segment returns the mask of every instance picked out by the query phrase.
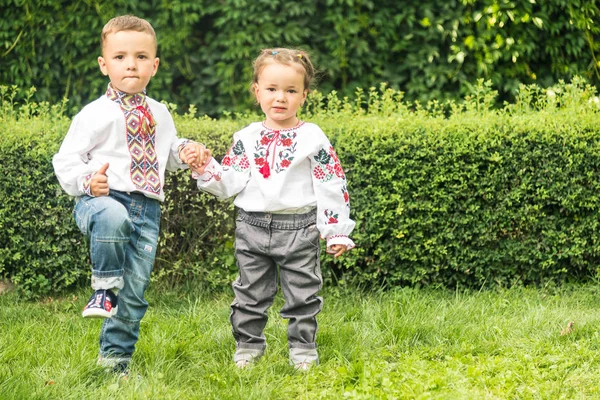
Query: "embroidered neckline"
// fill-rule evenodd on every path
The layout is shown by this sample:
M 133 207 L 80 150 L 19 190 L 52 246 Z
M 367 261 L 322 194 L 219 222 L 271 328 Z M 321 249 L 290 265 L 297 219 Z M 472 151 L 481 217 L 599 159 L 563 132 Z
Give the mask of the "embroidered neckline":
M 295 130 L 299 128 L 305 124 L 305 122 L 300 120 L 298 120 L 298 124 L 295 126 L 290 128 L 280 129 L 275 129 L 271 128 L 266 125 L 265 121 L 262 122 L 262 126 L 269 131 L 274 132 L 285 132 Z
M 117 103 L 126 110 L 130 110 L 139 106 L 146 107 L 146 94 L 145 89 L 142 93 L 130 94 L 120 91 L 116 89 L 109 83 L 106 93 L 106 97 L 111 100 Z

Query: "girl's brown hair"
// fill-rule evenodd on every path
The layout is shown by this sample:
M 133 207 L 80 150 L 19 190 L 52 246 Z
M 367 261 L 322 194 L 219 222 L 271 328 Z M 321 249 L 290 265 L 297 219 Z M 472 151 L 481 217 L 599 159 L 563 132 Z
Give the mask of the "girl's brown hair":
M 257 82 L 260 74 L 266 65 L 273 63 L 278 63 L 291 66 L 301 66 L 304 72 L 304 89 L 309 91 L 312 87 L 311 86 L 315 77 L 315 69 L 307 52 L 301 50 L 289 48 L 274 48 L 270 49 L 263 49 L 257 58 L 253 61 L 253 80 L 251 86 L 251 91 L 253 92 L 254 86 Z

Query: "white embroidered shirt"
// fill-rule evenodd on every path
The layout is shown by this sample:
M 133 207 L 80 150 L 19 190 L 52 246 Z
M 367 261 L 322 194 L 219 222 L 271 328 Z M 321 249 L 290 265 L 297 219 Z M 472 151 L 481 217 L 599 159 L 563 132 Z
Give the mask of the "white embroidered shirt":
M 143 93 L 131 95 L 116 91 L 110 85 L 106 94 L 86 106 L 74 117 L 69 130 L 59 150 L 52 160 L 56 176 L 66 193 L 73 196 L 91 195 L 90 184 L 92 176 L 106 163 L 110 163 L 107 173 L 109 189 L 127 192 L 139 192 L 150 198 L 164 200 L 164 189 L 165 169 L 172 170 L 188 167 L 179 159 L 179 151 L 189 140 L 177 138 L 174 122 L 166 106 L 148 97 Z
M 355 246 L 349 236 L 356 223 L 350 219 L 350 210 L 349 199 L 345 176 L 337 156 L 327 137 L 316 124 L 301 122 L 294 128 L 282 130 L 274 130 L 267 128 L 262 122 L 256 122 L 235 133 L 232 146 L 219 164 L 213 157 L 202 175 L 192 174 L 197 180 L 199 189 L 213 194 L 222 200 L 237 195 L 233 204 L 248 212 L 289 213 L 305 213 L 317 208 L 317 226 L 322 238 L 327 239 L 327 246 L 338 244 L 346 245 L 349 249 Z

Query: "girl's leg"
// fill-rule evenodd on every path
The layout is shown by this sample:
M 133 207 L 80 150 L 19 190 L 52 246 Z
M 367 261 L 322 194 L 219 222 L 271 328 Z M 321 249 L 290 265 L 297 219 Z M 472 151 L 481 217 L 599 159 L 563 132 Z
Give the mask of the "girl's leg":
M 280 281 L 285 303 L 281 311 L 282 317 L 289 320 L 288 327 L 288 342 L 290 350 L 290 361 L 293 365 L 310 364 L 318 364 L 318 356 L 316 348 L 317 321 L 316 316 L 322 309 L 322 297 L 317 296 L 322 286 L 322 279 L 320 267 L 320 256 L 319 233 L 314 224 L 294 231 L 279 231 L 281 235 L 274 235 L 274 239 L 278 239 L 278 248 L 282 249 L 281 253 L 276 260 L 280 266 Z
M 275 264 L 268 254 L 269 228 L 266 228 L 250 225 L 238 219 L 236 226 L 235 257 L 239 270 L 239 276 L 232 286 L 235 296 L 231 309 L 230 321 L 237 346 L 234 362 L 240 362 L 249 361 L 262 355 L 266 347 L 266 339 L 263 332 L 268 319 L 267 312 L 277 292 L 277 269 Z

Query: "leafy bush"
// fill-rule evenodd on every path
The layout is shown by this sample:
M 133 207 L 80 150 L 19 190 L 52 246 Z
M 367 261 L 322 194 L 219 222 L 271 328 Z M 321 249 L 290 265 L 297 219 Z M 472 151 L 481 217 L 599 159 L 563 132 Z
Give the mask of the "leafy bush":
M 323 255 L 323 272 L 328 283 L 352 282 L 367 285 L 431 285 L 479 287 L 485 285 L 540 284 L 549 281 L 584 281 L 594 277 L 600 262 L 600 179 L 600 131 L 597 124 L 600 104 L 595 89 L 580 78 L 544 90 L 534 85 L 521 87 L 515 102 L 494 111 L 497 94 L 490 82 L 479 81 L 471 94 L 461 102 L 405 102 L 402 93 L 382 85 L 379 89 L 357 90 L 353 99 L 339 99 L 335 91 L 327 95 L 313 92 L 301 117 L 316 123 L 328 134 L 345 168 L 351 196 L 352 214 L 357 223 L 353 238 L 359 246 L 337 261 Z M 47 293 L 85 282 L 89 272 L 87 249 L 71 218 L 71 200 L 61 192 L 50 165 L 51 156 L 56 152 L 70 121 L 61 114 L 62 105 L 12 104 L 11 89 L 3 88 L 0 151 L 5 179 L 0 194 L 0 276 L 9 277 L 31 294 Z M 168 176 L 155 281 L 172 285 L 188 282 L 212 288 L 228 285 L 236 271 L 233 255 L 234 209 L 231 200 L 222 202 L 198 191 L 186 171 Z M 234 132 L 260 116 L 233 114 L 220 120 L 194 116 L 194 109 L 175 120 L 181 136 L 205 142 L 217 156 L 224 154 Z
M 370 87 L 383 81 L 396 90 L 403 90 L 408 101 L 460 99 L 470 93 L 472 84 L 478 78 L 489 80 L 499 91 L 498 101 L 513 100 L 520 85 L 536 83 L 545 88 L 579 74 L 595 85 L 599 85 L 600 9 L 597 1 L 565 0 L 528 1 L 486 0 L 447 1 L 425 0 L 417 2 L 356 0 L 294 1 L 271 0 L 267 3 L 247 0 L 213 1 L 184 0 L 176 1 L 143 1 L 117 0 L 109 2 L 56 0 L 31 2 L 9 1 L 0 5 L 0 84 L 16 84 L 21 87 L 37 86 L 39 99 L 54 102 L 68 96 L 70 115 L 102 93 L 108 83 L 98 70 L 96 56 L 100 54 L 99 37 L 103 24 L 115 15 L 132 13 L 148 19 L 157 31 L 161 68 L 149 87 L 153 96 L 186 107 L 193 103 L 204 114 L 218 116 L 224 111 L 246 111 L 253 101 L 246 91 L 251 78 L 251 61 L 263 47 L 299 46 L 312 53 L 321 74 L 320 88 L 326 93 L 336 89 L 341 97 L 352 97 L 356 87 Z

